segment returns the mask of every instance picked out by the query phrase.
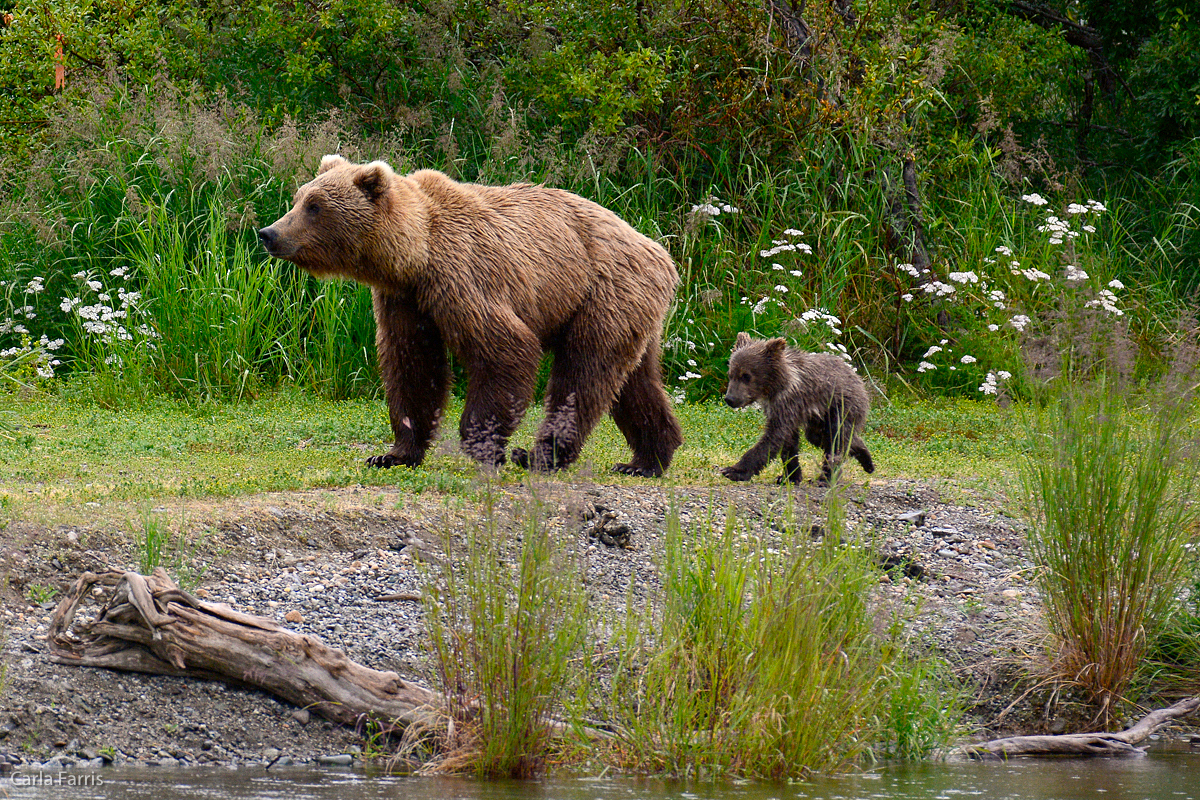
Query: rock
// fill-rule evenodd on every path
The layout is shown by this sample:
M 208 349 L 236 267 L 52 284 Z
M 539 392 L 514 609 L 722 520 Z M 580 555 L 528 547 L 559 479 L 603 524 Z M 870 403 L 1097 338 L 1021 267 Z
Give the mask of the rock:
M 920 509 L 898 515 L 895 519 L 901 522 L 911 524 L 915 527 L 920 527 L 924 525 L 927 517 L 928 509 Z
M 336 755 L 326 755 L 318 756 L 316 760 L 319 764 L 327 766 L 351 766 L 354 759 L 352 755 L 347 753 Z
M 301 708 L 292 712 L 291 716 L 301 725 L 307 725 L 310 720 L 310 712 L 306 709 Z
M 303 615 L 297 610 L 294 609 L 287 612 L 284 617 L 287 622 L 297 624 L 301 624 L 305 621 Z

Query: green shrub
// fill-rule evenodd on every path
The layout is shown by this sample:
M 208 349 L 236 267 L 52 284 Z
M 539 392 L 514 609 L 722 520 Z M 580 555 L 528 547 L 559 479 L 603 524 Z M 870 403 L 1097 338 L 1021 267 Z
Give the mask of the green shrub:
M 1028 458 L 1022 476 L 1030 526 L 1029 547 L 1054 644 L 1052 670 L 1058 678 L 1086 687 L 1106 722 L 1124 699 L 1131 682 L 1143 676 L 1146 655 L 1177 609 L 1193 574 L 1189 548 L 1194 547 L 1200 510 L 1196 508 L 1197 468 L 1188 433 L 1193 386 L 1164 396 L 1133 394 L 1110 378 L 1065 386 L 1043 411 L 1031 410 L 1028 426 Z
M 507 560 L 512 551 L 496 521 L 495 509 L 489 507 L 480 524 L 469 528 L 462 546 L 447 533 L 444 563 L 433 571 L 425 586 L 425 610 L 437 675 L 457 732 L 443 767 L 450 770 L 466 769 L 484 777 L 530 778 L 543 771 L 554 716 L 563 710 L 572 672 L 571 663 L 579 654 L 587 624 L 586 596 L 580 591 L 581 577 L 571 552 L 574 542 L 563 544 L 551 533 L 546 516 L 535 501 L 525 510 L 515 564 Z

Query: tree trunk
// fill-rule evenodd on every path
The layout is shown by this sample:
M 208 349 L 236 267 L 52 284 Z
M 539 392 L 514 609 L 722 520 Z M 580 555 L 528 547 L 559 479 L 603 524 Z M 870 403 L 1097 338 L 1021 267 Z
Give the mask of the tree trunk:
M 1093 733 L 1023 736 L 993 740 L 984 744 L 963 748 L 966 754 L 974 758 L 1028 756 L 1136 756 L 1145 754 L 1143 750 L 1135 746 L 1159 728 L 1172 720 L 1192 714 L 1200 707 L 1200 697 L 1192 697 L 1178 702 L 1170 707 L 1153 711 L 1125 731 L 1118 733 Z
M 438 693 L 404 680 L 395 673 L 372 670 L 348 659 L 342 651 L 329 647 L 314 637 L 295 633 L 266 618 L 240 613 L 225 604 L 203 602 L 177 587 L 161 567 L 148 576 L 120 570 L 99 574 L 84 572 L 54 611 L 48 638 L 55 663 L 218 680 L 258 688 L 342 724 L 355 726 L 366 719 L 377 719 L 390 727 L 407 727 L 440 702 Z M 81 603 L 95 587 L 114 587 L 94 620 L 71 631 L 71 624 Z

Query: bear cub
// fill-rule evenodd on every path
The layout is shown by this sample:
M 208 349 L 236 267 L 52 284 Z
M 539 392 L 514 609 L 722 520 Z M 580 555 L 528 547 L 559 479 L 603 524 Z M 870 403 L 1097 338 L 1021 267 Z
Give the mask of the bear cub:
M 808 442 L 825 452 L 819 483 L 827 484 L 847 453 L 857 459 L 867 474 L 875 471 L 871 455 L 861 437 L 869 407 L 869 399 L 863 381 L 841 357 L 830 353 L 808 353 L 789 347 L 784 339 L 756 340 L 744 332 L 739 332 L 729 363 L 729 382 L 724 401 L 733 408 L 741 408 L 758 401 L 766 417 L 765 429 L 761 438 L 735 465 L 721 468 L 721 473 L 730 480 L 747 481 L 760 472 L 775 455 L 780 455 L 784 470 L 776 482 L 801 482 L 801 470 L 798 459 L 799 436 L 802 429 Z

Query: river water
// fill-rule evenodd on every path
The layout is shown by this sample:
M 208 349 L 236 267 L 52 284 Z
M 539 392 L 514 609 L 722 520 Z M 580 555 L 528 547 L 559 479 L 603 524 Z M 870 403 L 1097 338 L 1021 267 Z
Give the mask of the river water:
M 206 768 L 117 768 L 49 773 L 14 773 L 0 782 L 0 797 L 66 800 L 141 798 L 148 800 L 182 800 L 189 797 L 222 800 L 483 800 L 962 800 L 970 798 L 1000 800 L 1200 800 L 1200 753 L 1165 752 L 1134 759 L 1019 759 L 1004 763 L 941 763 L 885 767 L 867 773 L 794 784 L 748 782 L 699 784 L 630 779 L 557 779 L 524 782 L 437 778 L 388 777 L 355 770 L 292 768 L 265 770 Z

